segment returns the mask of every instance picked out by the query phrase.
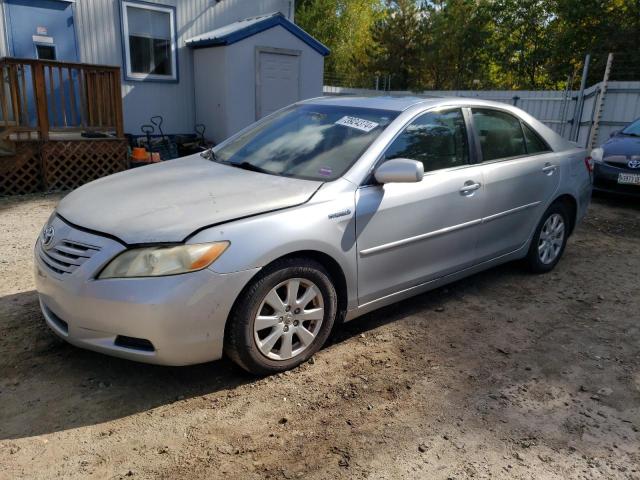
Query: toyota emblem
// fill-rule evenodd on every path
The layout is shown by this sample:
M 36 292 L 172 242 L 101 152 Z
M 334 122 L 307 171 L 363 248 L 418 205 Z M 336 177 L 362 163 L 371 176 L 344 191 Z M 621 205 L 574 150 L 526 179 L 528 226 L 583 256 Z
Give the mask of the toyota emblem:
M 638 159 L 633 159 L 628 162 L 628 167 L 632 169 L 636 169 L 640 168 L 640 160 Z
M 50 246 L 54 238 L 55 232 L 54 228 L 51 226 L 47 226 L 44 230 L 42 234 L 42 242 L 43 246 L 47 247 Z

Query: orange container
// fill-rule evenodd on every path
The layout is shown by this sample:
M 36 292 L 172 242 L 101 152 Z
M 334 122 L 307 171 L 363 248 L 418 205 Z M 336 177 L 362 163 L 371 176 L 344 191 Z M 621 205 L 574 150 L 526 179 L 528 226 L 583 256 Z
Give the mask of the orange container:
M 145 162 L 145 161 L 149 161 L 149 156 L 145 148 L 139 147 L 134 147 L 132 153 L 131 157 L 133 160 Z

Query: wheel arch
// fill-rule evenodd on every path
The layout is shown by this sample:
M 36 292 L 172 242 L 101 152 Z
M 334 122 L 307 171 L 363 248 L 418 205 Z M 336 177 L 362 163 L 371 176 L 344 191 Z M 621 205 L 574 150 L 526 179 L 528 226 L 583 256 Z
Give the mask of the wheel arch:
M 233 305 L 230 312 L 234 310 L 246 291 L 265 268 L 283 260 L 290 259 L 309 259 L 315 261 L 324 267 L 328 272 L 335 287 L 338 300 L 338 310 L 335 324 L 337 325 L 343 322 L 348 308 L 348 289 L 346 276 L 342 267 L 332 256 L 324 252 L 317 250 L 296 250 L 280 256 L 270 261 L 261 268 L 252 276 L 234 301 Z M 227 328 L 229 323 L 227 318 L 225 325 L 225 339 Z
M 565 193 L 558 196 L 552 203 L 559 203 L 563 205 L 567 210 L 570 216 L 569 235 L 572 234 L 577 222 L 578 206 L 577 200 L 572 194 Z
M 284 259 L 293 258 L 311 259 L 322 265 L 328 272 L 335 286 L 338 299 L 338 322 L 342 321 L 342 317 L 347 310 L 348 302 L 348 292 L 346 276 L 342 267 L 333 257 L 326 253 L 316 250 L 299 250 L 284 255 L 274 260 L 270 264 Z

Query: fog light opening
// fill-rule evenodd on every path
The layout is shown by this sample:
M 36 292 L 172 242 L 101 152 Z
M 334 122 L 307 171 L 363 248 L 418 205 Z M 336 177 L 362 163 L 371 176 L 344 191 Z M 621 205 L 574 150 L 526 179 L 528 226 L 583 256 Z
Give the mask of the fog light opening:
M 119 347 L 142 351 L 149 352 L 155 351 L 153 344 L 149 340 L 145 339 L 126 336 L 118 335 L 115 340 L 114 344 Z

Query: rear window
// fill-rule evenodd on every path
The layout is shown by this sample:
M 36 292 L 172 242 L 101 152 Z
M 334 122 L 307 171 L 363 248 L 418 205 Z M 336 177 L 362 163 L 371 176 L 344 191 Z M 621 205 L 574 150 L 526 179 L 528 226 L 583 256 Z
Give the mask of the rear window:
M 527 153 L 522 127 L 519 119 L 507 113 L 495 110 L 485 109 L 472 109 L 474 125 L 477 133 L 479 135 L 482 153 L 484 161 L 494 160 L 524 155 Z
M 532 130 L 529 126 L 523 123 L 522 125 L 524 132 L 526 144 L 527 153 L 532 154 L 541 153 L 550 151 L 550 149 L 546 143 L 541 139 L 537 133 Z

